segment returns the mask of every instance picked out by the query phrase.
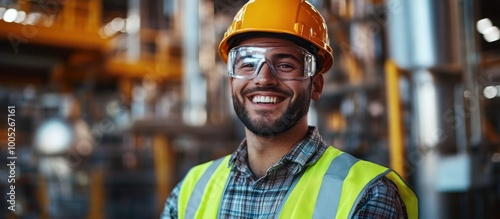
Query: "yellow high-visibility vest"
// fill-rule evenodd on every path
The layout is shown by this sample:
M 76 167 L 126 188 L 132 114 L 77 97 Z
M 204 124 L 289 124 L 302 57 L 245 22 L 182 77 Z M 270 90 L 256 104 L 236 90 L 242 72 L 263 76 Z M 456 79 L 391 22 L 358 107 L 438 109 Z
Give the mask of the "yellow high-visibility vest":
M 330 146 L 316 163 L 308 167 L 304 173 L 294 181 L 283 201 L 278 214 L 278 218 L 335 218 L 340 219 L 351 218 L 355 208 L 365 191 L 371 183 L 384 176 L 393 182 L 397 187 L 401 197 L 406 206 L 407 214 L 410 219 L 418 219 L 418 201 L 415 194 L 395 172 L 385 167 L 366 161 L 361 160 Z M 196 166 L 187 175 L 181 187 L 178 200 L 178 218 L 217 218 L 219 207 L 231 169 L 228 165 L 229 155 L 220 159 Z

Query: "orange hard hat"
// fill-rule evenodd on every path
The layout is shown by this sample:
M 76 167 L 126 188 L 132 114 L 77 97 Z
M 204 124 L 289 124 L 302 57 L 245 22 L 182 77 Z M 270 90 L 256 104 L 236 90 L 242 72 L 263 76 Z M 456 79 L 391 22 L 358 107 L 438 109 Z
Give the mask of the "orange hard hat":
M 332 49 L 329 44 L 327 27 L 323 17 L 310 3 L 304 0 L 250 0 L 236 14 L 231 25 L 225 33 L 218 47 L 219 53 L 223 61 L 227 62 L 228 54 L 232 41 L 239 37 L 253 33 L 262 33 L 283 34 L 291 36 L 297 39 L 305 40 L 306 42 L 311 43 L 317 48 L 315 52 L 320 61 L 321 65 L 319 72 L 323 73 L 330 69 L 333 64 L 333 58 Z

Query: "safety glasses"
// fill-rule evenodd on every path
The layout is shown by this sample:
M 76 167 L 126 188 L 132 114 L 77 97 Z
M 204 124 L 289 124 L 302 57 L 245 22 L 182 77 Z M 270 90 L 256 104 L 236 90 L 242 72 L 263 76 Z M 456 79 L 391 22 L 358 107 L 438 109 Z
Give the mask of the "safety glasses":
M 316 71 L 316 61 L 314 55 L 306 50 L 297 46 L 280 46 L 268 47 L 246 46 L 241 46 L 239 47 L 235 47 L 229 51 L 227 65 L 229 76 L 238 79 L 251 80 L 257 76 L 265 64 L 267 64 L 269 69 L 275 77 L 281 80 L 304 80 L 314 75 Z

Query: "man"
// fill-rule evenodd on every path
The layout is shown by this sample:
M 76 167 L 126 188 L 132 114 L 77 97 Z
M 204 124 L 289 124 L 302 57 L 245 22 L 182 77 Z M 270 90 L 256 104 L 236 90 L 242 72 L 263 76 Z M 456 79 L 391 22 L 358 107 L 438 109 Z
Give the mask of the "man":
M 237 14 L 219 46 L 219 52 L 223 60 L 227 62 L 234 108 L 237 115 L 244 125 L 246 138 L 232 155 L 194 167 L 172 192 L 167 201 L 161 218 L 418 218 L 417 200 L 415 195 L 397 174 L 384 167 L 366 161 L 362 161 L 325 144 L 315 127 L 308 126 L 307 115 L 310 101 L 319 99 L 324 85 L 323 74 L 332 66 L 333 57 L 324 20 L 317 10 L 303 0 L 253 0 L 244 5 Z

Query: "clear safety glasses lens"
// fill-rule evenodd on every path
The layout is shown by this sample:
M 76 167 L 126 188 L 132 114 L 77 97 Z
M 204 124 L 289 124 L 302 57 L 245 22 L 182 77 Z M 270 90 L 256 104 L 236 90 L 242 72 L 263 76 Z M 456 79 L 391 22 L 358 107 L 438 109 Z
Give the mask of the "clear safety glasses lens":
M 228 59 L 227 66 L 229 74 L 233 78 L 250 80 L 256 77 L 262 69 L 266 63 L 268 68 L 277 79 L 284 80 L 304 80 L 314 75 L 316 71 L 316 61 L 314 55 L 300 47 L 289 46 L 267 47 L 242 46 L 231 49 L 228 55 Z

